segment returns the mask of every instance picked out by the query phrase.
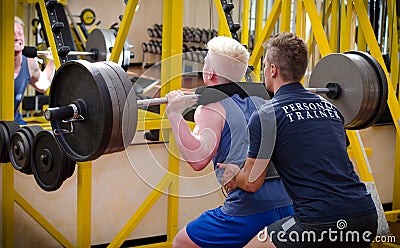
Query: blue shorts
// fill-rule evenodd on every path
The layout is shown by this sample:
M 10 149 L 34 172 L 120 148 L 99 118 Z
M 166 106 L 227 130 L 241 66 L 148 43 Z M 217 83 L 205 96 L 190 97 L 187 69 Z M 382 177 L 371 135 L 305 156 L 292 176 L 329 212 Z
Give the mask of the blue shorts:
M 204 248 L 209 247 L 218 247 L 241 248 L 249 242 L 260 231 L 272 223 L 285 217 L 295 215 L 292 206 L 285 206 L 283 207 L 251 215 L 243 216 L 232 216 L 224 214 L 219 208 L 206 211 L 198 218 L 189 223 L 186 227 L 186 232 L 192 241 L 199 246 Z

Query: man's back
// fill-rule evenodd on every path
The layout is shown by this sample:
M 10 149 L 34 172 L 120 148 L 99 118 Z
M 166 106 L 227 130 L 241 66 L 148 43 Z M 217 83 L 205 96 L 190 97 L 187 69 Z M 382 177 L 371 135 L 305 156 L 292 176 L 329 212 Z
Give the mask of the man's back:
M 374 213 L 375 207 L 369 193 L 354 171 L 353 166 L 347 154 L 344 128 L 341 114 L 333 105 L 322 98 L 305 90 L 300 83 L 290 83 L 280 88 L 273 98 L 272 103 L 276 118 L 276 128 L 277 132 L 274 150 L 271 159 L 274 163 L 290 196 L 293 201 L 296 214 L 300 219 L 306 222 L 318 221 L 323 217 L 325 221 L 331 221 L 341 218 L 355 217 Z

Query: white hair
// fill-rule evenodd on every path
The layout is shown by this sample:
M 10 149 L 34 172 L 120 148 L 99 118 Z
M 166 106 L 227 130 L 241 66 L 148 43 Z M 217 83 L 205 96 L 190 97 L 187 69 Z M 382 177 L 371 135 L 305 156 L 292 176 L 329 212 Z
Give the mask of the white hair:
M 14 18 L 14 23 L 20 24 L 23 28 L 24 26 L 24 22 L 20 17 L 16 16 Z
M 244 46 L 237 41 L 235 39 L 223 36 L 218 36 L 210 40 L 207 44 L 209 61 L 210 65 L 217 75 L 221 76 L 235 82 L 241 81 L 245 74 L 248 66 L 248 62 L 250 54 Z

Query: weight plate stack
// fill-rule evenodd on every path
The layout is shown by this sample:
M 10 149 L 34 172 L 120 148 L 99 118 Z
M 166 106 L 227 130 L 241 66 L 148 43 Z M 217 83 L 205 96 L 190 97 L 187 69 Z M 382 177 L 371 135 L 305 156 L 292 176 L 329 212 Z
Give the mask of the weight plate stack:
M 375 123 L 380 117 L 384 111 L 388 93 L 386 77 L 381 66 L 372 56 L 363 52 L 351 51 L 343 54 L 336 53 L 328 55 L 323 58 L 317 63 L 310 76 L 309 83 L 309 87 L 322 88 L 327 87 L 328 83 L 336 83 L 340 85 L 341 93 L 338 98 L 332 99 L 325 95 L 321 95 L 337 107 L 344 117 L 345 121 L 344 125 L 346 129 L 357 130 L 369 127 Z
M 56 138 L 61 147 L 70 158 L 76 161 L 87 161 L 97 159 L 99 156 L 124 150 L 129 145 L 133 138 L 136 131 L 137 119 L 137 109 L 135 92 L 131 91 L 132 87 L 132 83 L 123 69 L 115 63 L 111 62 L 99 62 L 93 63 L 78 60 L 68 62 L 62 65 L 57 72 L 54 78 L 50 91 L 50 108 L 66 106 L 77 101 L 85 103 L 85 110 L 81 119 L 70 122 L 63 120 L 51 120 L 52 128 L 56 134 Z
M 375 124 L 381 117 L 385 111 L 387 103 L 388 93 L 388 84 L 385 72 L 377 60 L 372 56 L 368 53 L 359 51 L 349 51 L 344 54 L 353 54 L 357 55 L 361 57 L 368 62 L 369 66 L 373 69 L 374 73 L 373 78 L 377 80 L 375 84 L 376 89 L 375 92 L 377 93 L 374 98 L 374 110 L 370 117 L 371 118 L 366 119 L 365 123 L 358 126 L 357 129 L 363 129 L 371 126 Z
M 32 148 L 34 139 L 37 134 L 38 133 L 43 130 L 41 126 L 35 125 L 30 126 L 25 126 L 21 128 L 14 133 L 11 138 L 9 151 L 9 155 L 11 163 L 15 169 L 23 173 L 28 175 L 32 174 L 31 157 Z

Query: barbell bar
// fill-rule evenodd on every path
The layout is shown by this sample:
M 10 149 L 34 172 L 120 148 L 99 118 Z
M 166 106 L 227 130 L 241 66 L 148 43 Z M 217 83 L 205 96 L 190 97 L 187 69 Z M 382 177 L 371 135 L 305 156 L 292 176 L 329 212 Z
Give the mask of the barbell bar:
M 117 32 L 115 29 L 104 29 L 96 28 L 88 35 L 85 47 L 85 51 L 70 51 L 70 48 L 67 46 L 60 47 L 57 52 L 59 56 L 86 56 L 85 59 L 91 62 L 106 61 L 110 59 L 111 53 L 115 43 Z M 127 69 L 130 63 L 130 59 L 134 57 L 134 53 L 129 50 L 134 46 L 129 44 L 128 40 L 126 40 L 118 62 L 118 63 L 122 68 Z M 39 54 L 47 54 L 51 51 L 38 51 L 37 47 L 33 47 L 25 46 L 23 52 L 26 57 L 35 57 Z
M 159 98 L 144 100 L 137 100 L 132 84 L 124 70 L 116 64 L 111 62 L 99 62 L 93 63 L 78 60 L 64 63 L 55 74 L 50 90 L 50 100 L 49 109 L 45 111 L 45 118 L 50 120 L 53 131 L 60 146 L 71 159 L 78 161 L 86 161 L 93 160 L 102 155 L 124 150 L 131 142 L 136 131 L 138 108 L 142 107 L 167 103 L 167 98 Z M 349 129 L 361 129 L 373 125 L 383 113 L 386 106 L 387 96 L 387 83 L 385 74 L 379 64 L 371 55 L 361 52 L 348 52 L 350 53 L 331 54 L 321 59 L 314 68 L 310 76 L 307 89 L 312 92 L 317 93 L 336 106 L 344 116 L 344 128 Z M 195 95 L 188 95 L 187 98 L 197 98 L 197 104 L 205 104 L 217 101 L 237 93 L 242 97 L 247 96 L 258 96 L 268 99 L 268 93 L 262 83 L 234 83 L 230 84 L 196 88 Z
M 64 54 L 64 53 L 69 56 L 92 56 L 96 57 L 98 52 L 96 49 L 93 49 L 93 51 L 69 51 L 69 47 L 68 46 L 68 50 L 66 46 L 65 46 L 60 49 L 59 48 L 58 54 Z M 38 53 L 40 55 L 46 55 L 51 54 L 51 51 L 40 51 L 35 47 L 29 46 L 25 46 L 22 52 L 24 56 L 31 58 L 37 57 Z
M 55 120 L 72 121 L 76 121 L 81 118 L 83 121 L 86 111 L 85 103 L 81 100 L 77 101 L 66 106 L 60 107 L 47 108 L 44 112 L 44 116 L 46 120 L 50 121 Z M 310 92 L 318 94 L 325 94 L 330 95 L 330 98 L 334 99 L 339 97 L 340 87 L 337 83 L 329 83 L 326 88 L 305 88 Z M 165 97 L 160 98 L 142 99 L 136 101 L 137 108 L 141 108 L 151 106 L 155 106 L 168 103 L 168 99 Z M 233 83 L 239 85 L 245 90 L 250 87 L 254 87 L 254 89 L 260 89 L 261 92 L 266 90 L 262 83 Z M 186 101 L 197 100 L 202 96 L 199 94 L 189 94 L 183 96 Z M 217 90 L 223 92 L 222 96 L 215 96 L 221 99 L 225 96 L 226 97 L 230 95 L 224 94 L 224 88 L 221 87 Z M 201 105 L 217 101 L 215 100 L 210 100 L 206 102 L 203 101 Z M 232 84 L 224 84 L 225 88 L 232 87 L 233 82 Z M 206 97 L 210 98 L 210 93 L 206 93 Z

